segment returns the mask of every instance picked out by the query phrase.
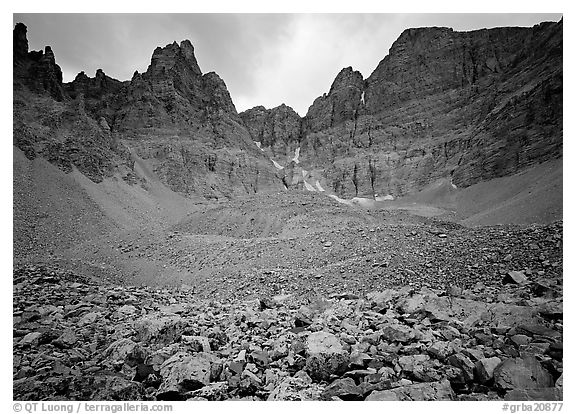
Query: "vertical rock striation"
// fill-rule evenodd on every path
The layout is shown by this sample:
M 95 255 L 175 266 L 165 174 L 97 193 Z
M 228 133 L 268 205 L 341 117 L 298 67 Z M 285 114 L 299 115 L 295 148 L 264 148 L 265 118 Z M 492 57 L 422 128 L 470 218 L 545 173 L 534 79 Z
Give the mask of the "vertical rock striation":
M 302 158 L 310 167 L 323 168 L 334 190 L 341 196 L 384 194 L 400 195 L 419 189 L 440 178 L 450 179 L 456 186 L 468 186 L 481 181 L 515 173 L 532 165 L 562 156 L 562 21 L 555 23 L 543 23 L 531 28 L 501 28 L 459 32 L 446 28 L 417 28 L 404 31 L 371 75 L 364 82 L 361 75 L 350 68 L 343 69 L 336 78 L 329 93 L 315 100 L 303 121 L 305 133 L 302 140 Z
M 260 143 L 261 147 L 270 149 L 273 156 L 286 156 L 293 155 L 296 148 L 299 147 L 302 135 L 301 127 L 301 117 L 290 107 L 283 104 L 279 106 L 271 109 L 267 109 L 262 106 L 255 107 L 241 113 L 240 116 L 244 124 L 247 128 L 251 136 L 253 141 Z
M 191 42 L 187 40 L 154 49 L 148 70 L 141 74 L 136 72 L 130 81 L 122 82 L 107 76 L 100 68 L 92 79 L 81 71 L 71 83 L 62 84 L 62 73 L 49 46 L 43 52 L 28 52 L 25 24 L 17 24 L 14 29 L 15 144 L 31 157 L 40 154 L 65 171 L 71 171 L 74 166 L 97 183 L 118 170 L 131 184 L 136 182 L 133 168 L 136 157 L 148 160 L 161 180 L 174 191 L 211 198 L 229 197 L 272 189 L 283 189 L 281 179 L 267 158 L 254 145 L 249 133 L 237 112 L 223 80 L 214 72 L 203 74 L 197 62 Z M 52 99 L 39 101 L 30 99 L 29 93 L 46 95 Z M 37 116 L 46 127 L 36 130 Z M 52 107 L 50 115 L 44 110 Z M 63 102 L 57 106 L 54 101 Z

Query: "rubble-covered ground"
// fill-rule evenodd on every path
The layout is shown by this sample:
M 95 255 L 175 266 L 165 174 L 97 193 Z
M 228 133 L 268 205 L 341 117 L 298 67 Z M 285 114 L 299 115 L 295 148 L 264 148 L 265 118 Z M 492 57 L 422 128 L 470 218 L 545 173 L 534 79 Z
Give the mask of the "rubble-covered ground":
M 366 293 L 343 290 L 333 294 L 300 295 L 296 291 L 273 295 L 265 292 L 220 299 L 207 299 L 187 286 L 170 288 L 121 286 L 43 265 L 18 264 L 14 271 L 14 322 L 13 398 L 19 400 L 374 400 L 562 400 L 563 340 L 561 262 L 554 267 L 544 263 L 539 269 L 507 269 L 468 288 L 430 286 L 383 288 Z M 561 241 L 561 224 L 540 227 L 540 234 L 556 233 Z

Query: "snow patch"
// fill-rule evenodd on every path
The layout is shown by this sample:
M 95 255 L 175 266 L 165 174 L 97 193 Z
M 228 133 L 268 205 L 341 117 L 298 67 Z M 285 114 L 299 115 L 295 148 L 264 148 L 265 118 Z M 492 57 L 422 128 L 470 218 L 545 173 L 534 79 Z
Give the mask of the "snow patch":
M 343 204 L 350 205 L 352 204 L 351 201 L 343 199 L 335 195 L 331 194 L 328 196 L 339 202 Z
M 394 198 L 393 196 L 388 194 L 389 195 L 381 196 L 376 196 L 375 199 L 377 201 L 390 201 L 394 200 Z
M 284 169 L 284 167 L 279 164 L 274 160 L 272 160 L 273 163 L 276 168 L 280 170 Z
M 359 197 L 355 197 L 350 200 L 352 202 L 351 203 L 368 207 L 368 206 L 372 206 L 374 204 L 374 200 L 372 199 Z
M 264 152 L 264 150 L 261 146 L 261 142 L 257 141 L 253 141 L 260 150 Z
M 291 160 L 297 164 L 299 164 L 300 160 L 299 162 L 300 151 L 300 147 L 297 147 L 295 151 L 295 155 L 293 159 Z
M 305 181 L 304 180 L 304 185 L 307 190 L 313 192 L 317 191 L 316 190 L 314 187 Z
M 315 183 L 318 190 L 318 191 L 323 192 L 325 191 L 324 188 L 323 188 L 318 180 L 316 180 L 316 183 Z
M 364 100 L 365 96 L 365 92 L 363 91 L 361 96 L 361 100 L 362 104 L 365 104 L 365 98 Z

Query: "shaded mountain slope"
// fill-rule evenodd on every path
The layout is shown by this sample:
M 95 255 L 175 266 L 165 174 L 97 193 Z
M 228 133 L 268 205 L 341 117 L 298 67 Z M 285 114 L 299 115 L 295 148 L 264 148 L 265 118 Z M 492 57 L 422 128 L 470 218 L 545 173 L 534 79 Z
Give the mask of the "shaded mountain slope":
M 266 140 L 271 149 L 289 137 L 288 146 L 300 148 L 302 167 L 308 170 L 321 168 L 333 192 L 342 197 L 390 194 L 396 197 L 418 190 L 440 178 L 451 179 L 459 188 L 495 178 L 512 174 L 548 160 L 561 158 L 562 152 L 562 78 L 562 21 L 555 23 L 542 23 L 531 28 L 501 28 L 459 32 L 446 28 L 418 28 L 405 30 L 392 46 L 389 53 L 366 80 L 350 67 L 342 69 L 335 79 L 328 93 L 316 99 L 300 123 L 300 135 L 293 134 L 294 124 L 274 132 Z M 240 115 L 247 119 L 252 118 L 256 108 Z

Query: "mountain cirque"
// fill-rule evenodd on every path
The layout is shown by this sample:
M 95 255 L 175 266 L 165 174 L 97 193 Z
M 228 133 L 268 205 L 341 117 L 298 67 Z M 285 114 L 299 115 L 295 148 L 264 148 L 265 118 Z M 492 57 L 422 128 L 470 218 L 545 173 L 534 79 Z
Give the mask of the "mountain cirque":
M 238 115 L 223 81 L 214 72 L 202 74 L 189 40 L 155 49 L 147 71 L 121 83 L 98 70 L 94 79 L 80 73 L 73 82 L 63 85 L 61 71 L 49 46 L 44 52 L 28 52 L 25 25 L 17 24 L 14 30 L 14 65 L 16 146 L 30 155 L 33 147 L 49 153 L 47 158 L 68 171 L 71 163 L 81 170 L 90 170 L 92 179 L 99 180 L 116 169 L 131 168 L 126 146 L 155 164 L 155 171 L 173 191 L 210 198 L 223 198 L 284 188 L 289 183 L 269 158 L 287 159 L 299 147 L 301 168 L 322 171 L 331 190 L 340 197 L 388 194 L 397 197 L 419 189 L 439 178 L 450 178 L 458 188 L 521 171 L 533 165 L 562 156 L 562 23 L 543 23 L 532 28 L 502 28 L 464 32 L 443 28 L 407 29 L 392 46 L 389 53 L 366 80 L 350 67 L 340 71 L 328 93 L 316 99 L 303 119 L 285 104 L 269 110 L 258 106 Z M 86 157 L 70 154 L 60 137 L 76 118 L 85 116 L 96 121 L 90 135 L 104 135 L 93 145 L 73 143 Z M 16 115 L 39 111 L 27 95 L 28 90 L 47 93 L 62 105 L 43 100 L 41 107 L 52 106 L 41 131 L 30 129 L 30 123 Z
M 73 81 L 65 84 L 53 50 L 29 51 L 25 25 L 18 23 L 14 29 L 14 147 L 13 396 L 21 400 L 474 400 L 561 400 L 563 395 L 562 59 L 562 21 L 525 28 L 501 28 L 460 33 L 447 28 L 417 28 L 404 31 L 368 79 L 350 67 L 341 70 L 327 93 L 315 100 L 303 118 L 287 105 L 269 109 L 259 106 L 238 114 L 223 80 L 215 73 L 202 73 L 189 40 L 154 49 L 147 72 L 134 74 L 130 81 L 119 81 L 98 70 L 93 78 L 81 71 Z

